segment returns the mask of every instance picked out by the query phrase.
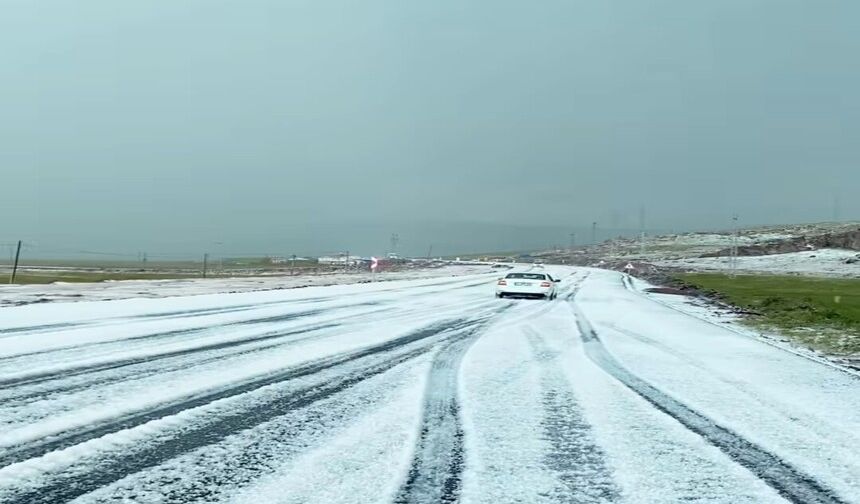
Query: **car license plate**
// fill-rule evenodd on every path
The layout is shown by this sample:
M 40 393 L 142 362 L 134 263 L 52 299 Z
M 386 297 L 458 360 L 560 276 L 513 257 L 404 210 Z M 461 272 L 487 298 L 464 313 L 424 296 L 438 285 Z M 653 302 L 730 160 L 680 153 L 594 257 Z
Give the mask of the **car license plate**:
M 518 286 L 530 286 L 531 284 L 527 282 L 517 282 L 513 285 Z

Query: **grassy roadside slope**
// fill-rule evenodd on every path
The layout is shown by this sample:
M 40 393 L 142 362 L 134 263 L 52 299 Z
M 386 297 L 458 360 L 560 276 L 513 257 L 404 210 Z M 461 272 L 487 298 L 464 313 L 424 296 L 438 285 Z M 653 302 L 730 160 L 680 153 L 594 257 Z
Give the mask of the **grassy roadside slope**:
M 727 302 L 754 313 L 746 320 L 752 325 L 763 328 L 772 328 L 802 344 L 826 352 L 840 354 L 860 354 L 860 280 L 771 275 L 741 275 L 734 278 L 718 273 L 690 273 L 678 275 L 679 279 L 702 290 L 711 292 Z

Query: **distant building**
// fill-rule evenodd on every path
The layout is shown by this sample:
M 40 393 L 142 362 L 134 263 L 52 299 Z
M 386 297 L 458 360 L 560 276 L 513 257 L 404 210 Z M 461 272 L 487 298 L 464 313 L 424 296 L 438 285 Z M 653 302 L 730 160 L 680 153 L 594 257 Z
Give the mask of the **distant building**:
M 339 255 L 337 256 L 323 256 L 318 258 L 317 260 L 320 265 L 344 266 L 346 265 L 353 266 L 368 261 L 357 256 L 351 256 Z

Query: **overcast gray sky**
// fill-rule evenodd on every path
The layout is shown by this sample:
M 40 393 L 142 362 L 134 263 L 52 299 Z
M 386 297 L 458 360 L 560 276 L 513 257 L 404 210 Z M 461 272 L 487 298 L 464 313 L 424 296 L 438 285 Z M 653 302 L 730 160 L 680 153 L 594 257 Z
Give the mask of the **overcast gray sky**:
M 234 252 L 320 252 L 351 247 L 363 253 L 384 252 L 390 232 L 399 232 L 404 250 L 417 254 L 435 241 L 439 252 L 566 243 L 566 231 L 598 221 L 602 228 L 637 228 L 639 207 L 645 204 L 649 229 L 726 228 L 734 211 L 748 224 L 830 220 L 838 197 L 841 218 L 860 218 L 860 1 L 732 0 L 403 1 L 115 0 L 2 0 L 0 16 L 0 243 L 23 238 L 46 250 L 195 251 L 218 245 Z

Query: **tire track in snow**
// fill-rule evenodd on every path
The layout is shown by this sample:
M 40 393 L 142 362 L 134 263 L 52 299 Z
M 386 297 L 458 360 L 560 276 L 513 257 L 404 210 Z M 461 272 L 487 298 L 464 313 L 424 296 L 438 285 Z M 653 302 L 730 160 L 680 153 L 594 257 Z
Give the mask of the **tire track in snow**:
M 63 323 L 58 323 L 29 326 L 24 326 L 0 329 L 0 339 L 11 336 L 16 336 L 22 333 L 35 333 L 60 329 L 77 327 L 85 324 L 83 323 L 73 323 L 65 322 Z
M 213 307 L 190 310 L 152 313 L 127 316 L 113 317 L 77 322 L 69 322 L 7 328 L 0 329 L 0 338 L 12 335 L 21 335 L 21 333 L 30 333 L 34 334 L 65 329 L 104 326 L 113 323 L 125 323 L 143 320 L 167 320 L 179 318 L 191 318 L 247 311 L 259 308 L 287 304 L 297 304 L 307 300 L 289 300 L 287 301 L 276 301 L 253 304 L 236 305 L 224 307 Z M 326 298 L 317 298 L 323 300 Z
M 84 390 L 96 386 L 106 386 L 114 383 L 146 377 L 156 373 L 165 373 L 257 352 L 325 337 L 326 335 L 312 335 L 296 338 L 289 337 L 340 327 L 344 321 L 355 323 L 358 319 L 392 310 L 391 308 L 363 312 L 358 315 L 347 315 L 329 319 L 324 323 L 287 330 L 268 331 L 261 334 L 239 337 L 231 340 L 194 347 L 165 352 L 145 353 L 123 359 L 105 362 L 99 365 L 88 366 L 78 372 L 55 371 L 54 375 L 32 380 L 24 380 L 9 387 L 0 387 L 0 399 L 7 400 L 25 401 L 34 398 L 46 399 L 53 395 Z M 200 354 L 237 349 L 196 360 L 182 359 L 182 357 L 195 357 Z M 248 346 L 271 340 L 276 340 L 268 345 L 243 349 Z M 166 360 L 162 367 L 148 366 Z M 125 367 L 134 367 L 117 373 L 110 373 Z M 284 342 L 276 341 L 283 338 L 290 338 Z M 424 313 L 424 310 L 414 311 L 412 313 Z M 479 307 L 490 303 L 477 303 Z
M 341 329 L 328 330 L 324 327 L 300 326 L 297 335 L 249 345 L 237 345 L 223 350 L 192 354 L 105 371 L 0 391 L 0 424 L 6 422 L 10 429 L 21 429 L 32 423 L 49 422 L 51 417 L 57 414 L 69 415 L 74 408 L 85 412 L 89 405 L 102 408 L 104 415 L 98 416 L 107 420 L 109 411 L 102 407 L 105 397 L 115 397 L 126 401 L 138 394 L 128 394 L 126 389 L 140 389 L 148 384 L 156 386 L 155 379 L 161 376 L 166 383 L 181 381 L 185 375 L 193 380 L 198 366 L 204 371 L 213 371 L 213 363 L 231 367 L 233 362 L 246 362 L 251 355 L 317 340 L 345 336 L 354 325 L 350 324 Z M 469 303 L 463 306 L 464 311 L 483 310 L 496 304 L 492 299 L 476 303 Z M 431 315 L 438 312 L 438 308 L 410 309 L 409 314 Z M 359 317 L 351 316 L 351 322 L 359 321 L 368 329 L 372 328 L 371 318 L 365 319 L 366 312 Z M 400 310 L 389 310 L 395 314 L 400 314 Z M 304 330 L 316 331 L 303 335 Z M 332 320 L 346 320 L 345 316 Z M 84 426 L 80 421 L 76 426 Z
M 288 331 L 275 331 L 245 339 L 225 342 L 133 359 L 122 360 L 115 366 L 73 373 L 64 373 L 56 378 L 57 383 L 43 383 L 55 378 L 49 378 L 23 384 L 2 395 L 4 406 L 10 401 L 26 402 L 37 398 L 45 400 L 58 394 L 67 394 L 125 381 L 141 379 L 157 374 L 164 374 L 243 356 L 252 353 L 261 352 L 306 341 L 326 337 L 322 334 L 308 334 L 340 327 L 343 324 L 331 323 L 305 327 Z M 137 367 L 151 364 L 160 364 L 156 367 L 150 365 L 142 369 L 133 369 L 104 376 L 105 372 L 111 371 L 125 367 Z M 190 361 L 187 356 L 197 357 L 195 354 L 208 352 L 216 354 Z M 276 341 L 266 345 L 258 346 L 252 344 L 285 338 L 290 338 L 284 341 Z M 67 380 L 71 377 L 78 377 L 78 380 Z M 295 339 L 290 336 L 306 335 Z M 217 352 L 220 350 L 231 350 L 228 352 Z M 160 362 L 168 359 L 168 363 Z
M 571 304 L 586 354 L 594 363 L 629 389 L 724 453 L 774 489 L 785 499 L 796 504 L 847 504 L 831 490 L 826 488 L 814 478 L 793 467 L 777 456 L 760 447 L 673 398 L 629 371 L 610 354 L 589 322 L 575 304 Z
M 367 379 L 381 374 L 409 360 L 426 353 L 427 347 L 421 347 L 380 362 L 375 363 L 354 373 L 303 389 L 283 397 L 276 402 L 262 405 L 249 410 L 241 410 L 225 416 L 200 428 L 187 430 L 178 436 L 152 444 L 143 450 L 136 450 L 133 457 L 126 457 L 124 453 L 112 453 L 104 456 L 86 472 L 70 478 L 61 473 L 56 475 L 45 485 L 23 491 L 12 491 L 8 502 L 15 504 L 54 504 L 69 501 L 148 468 L 157 466 L 173 458 L 205 446 L 216 444 L 229 436 L 331 397 Z
M 19 336 L 23 333 L 30 333 L 35 334 L 52 331 L 88 327 L 96 327 L 109 325 L 113 323 L 125 323 L 144 320 L 164 320 L 201 317 L 253 310 L 263 307 L 269 307 L 281 305 L 296 305 L 335 300 L 338 296 L 319 296 L 315 297 L 216 307 L 149 313 L 135 315 L 103 318 L 76 322 L 66 322 L 4 328 L 0 328 L 0 339 L 11 336 Z M 446 291 L 485 285 L 486 281 L 476 282 L 463 285 L 455 285 L 464 282 L 463 278 L 427 284 L 419 288 L 448 286 L 452 288 L 418 292 L 417 296 L 428 295 Z M 375 294 L 387 293 L 399 290 L 398 288 L 376 290 Z
M 268 332 L 261 335 L 201 345 L 194 347 L 139 356 L 134 356 L 91 365 L 71 366 L 60 370 L 35 373 L 16 378 L 0 379 L 0 390 L 15 387 L 59 379 L 65 379 L 84 374 L 117 369 L 123 367 L 146 363 L 208 351 L 213 351 L 246 345 L 291 336 L 325 328 L 335 327 L 340 324 L 323 324 L 309 328 L 289 331 L 282 331 Z
M 123 346 L 130 342 L 165 339 L 188 335 L 201 334 L 214 330 L 223 328 L 277 322 L 285 322 L 324 313 L 328 310 L 316 309 L 285 314 L 274 317 L 269 317 L 208 325 L 204 326 L 162 331 L 124 338 L 78 344 L 75 345 L 21 353 L 0 358 L 0 362 L 13 362 L 20 359 L 47 355 L 55 353 L 114 346 Z M 14 383 L 15 379 L 0 380 L 0 388 Z M 37 374 L 33 373 L 32 378 L 40 378 Z M 342 308 L 354 307 L 350 305 Z
M 518 300 L 508 299 L 510 306 L 527 307 L 534 306 L 535 310 L 523 309 L 524 312 L 515 318 L 509 318 L 506 323 L 511 326 L 533 319 L 541 317 L 556 307 L 557 300 L 552 301 L 528 299 Z M 573 279 L 572 283 L 559 293 L 562 301 L 573 299 L 588 276 L 588 272 L 581 278 L 577 279 L 576 274 L 572 274 Z
M 586 271 L 580 278 L 576 278 L 577 273 L 570 275 L 575 277 L 569 291 L 564 294 L 564 299 L 571 300 L 576 296 L 588 278 L 591 273 Z
M 378 300 L 362 302 L 288 313 L 281 315 L 254 318 L 224 323 L 219 323 L 195 327 L 144 334 L 137 336 L 86 343 L 76 345 L 22 353 L 0 357 L 0 362 L 13 362 L 18 359 L 60 352 L 123 345 L 128 342 L 156 340 L 174 338 L 180 336 L 200 334 L 225 327 L 237 327 L 245 325 L 286 322 L 300 318 L 365 306 L 383 306 L 390 303 Z M 66 323 L 31 326 L 51 330 L 77 329 L 84 327 L 96 327 L 108 325 L 102 322 L 116 320 L 126 322 L 150 318 L 182 319 L 181 313 L 189 313 L 193 316 L 204 316 L 250 310 L 278 305 L 298 305 L 320 300 L 324 301 L 336 299 L 332 296 L 286 301 L 276 301 L 250 305 L 242 305 L 224 308 L 211 308 L 179 312 L 165 312 L 127 317 L 121 317 L 77 323 Z M 461 286 L 464 280 L 459 280 L 428 285 L 431 286 L 448 285 L 450 288 L 422 291 L 410 297 L 418 298 L 432 296 L 441 293 L 486 285 L 487 281 L 473 282 Z M 13 334 L 3 336 L 3 331 L 16 332 L 27 328 L 0 329 L 0 339 L 21 334 Z M 14 379 L 4 380 L 0 379 L 0 388 L 12 383 Z M 386 289 L 378 293 L 393 291 L 398 289 Z
M 801 425 L 805 429 L 818 435 L 838 433 L 839 437 L 847 441 L 856 438 L 856 434 L 847 432 L 835 425 L 824 422 L 817 418 L 799 418 L 783 404 L 770 398 L 766 398 L 745 386 L 741 382 L 710 366 L 704 362 L 659 341 L 631 330 L 610 323 L 607 327 L 616 332 L 645 344 L 673 357 L 703 373 L 734 389 L 736 393 L 748 398 L 760 406 L 769 410 L 791 418 L 794 425 Z M 855 444 L 853 440 L 849 442 Z
M 544 406 L 544 416 L 543 427 L 550 450 L 546 458 L 546 464 L 557 476 L 560 484 L 552 496 L 553 502 L 568 503 L 596 503 L 615 502 L 620 498 L 620 492 L 604 459 L 604 454 L 592 438 L 590 426 L 583 416 L 567 380 L 559 368 L 558 353 L 549 349 L 540 335 L 531 326 L 524 329 L 534 357 L 541 365 L 542 402 Z
M 425 354 L 355 385 L 347 390 L 230 436 L 218 443 L 190 451 L 157 466 L 145 469 L 87 495 L 82 500 L 88 504 L 124 502 L 157 502 L 167 504 L 234 502 L 233 496 L 244 487 L 255 486 L 261 478 L 281 477 L 286 468 L 300 468 L 298 460 L 327 445 L 364 420 L 365 415 L 372 416 L 381 410 L 387 410 L 404 388 L 410 388 L 418 376 L 416 368 L 425 368 L 433 356 Z M 267 502 L 266 497 L 260 497 L 258 501 Z
M 179 435 L 149 443 L 142 450 L 133 450 L 133 456 L 127 457 L 124 451 L 105 454 L 85 472 L 73 474 L 64 471 L 50 475 L 46 482 L 25 488 L 0 490 L 3 501 L 18 504 L 53 504 L 72 500 L 144 469 L 158 465 L 192 450 L 217 443 L 230 435 L 250 428 L 332 396 L 370 378 L 381 374 L 416 357 L 426 354 L 441 343 L 452 341 L 451 345 L 456 346 L 458 342 L 468 342 L 494 314 L 475 319 L 461 319 L 436 324 L 394 340 L 320 364 L 309 366 L 315 369 L 305 375 L 330 371 L 335 375 L 286 394 L 275 395 L 275 400 L 256 405 L 250 408 L 235 409 L 208 422 L 181 430 Z M 174 406 L 175 413 L 200 405 L 193 401 Z M 292 376 L 260 385 L 273 385 L 299 376 L 295 369 Z M 74 440 L 74 445 L 98 436 L 88 436 L 87 439 Z M 127 429 L 134 426 L 120 426 Z
M 420 436 L 409 473 L 395 500 L 395 504 L 430 503 L 454 503 L 459 501 L 462 484 L 461 477 L 464 461 L 463 433 L 457 396 L 458 373 L 463 356 L 479 334 L 475 332 L 465 338 L 461 338 L 446 345 L 434 356 L 424 399 L 424 412 Z
M 311 375 L 367 357 L 392 351 L 409 344 L 426 340 L 443 333 L 465 329 L 490 317 L 475 319 L 458 319 L 434 324 L 400 337 L 351 353 L 338 355 L 287 369 L 281 372 L 252 379 L 231 387 L 213 390 L 191 398 L 165 403 L 157 407 L 103 423 L 61 433 L 39 441 L 20 446 L 6 447 L 0 457 L 0 468 L 10 464 L 42 455 L 125 429 L 129 429 L 153 420 L 177 414 L 185 410 L 205 405 L 214 401 L 240 395 L 262 387 L 297 378 Z

